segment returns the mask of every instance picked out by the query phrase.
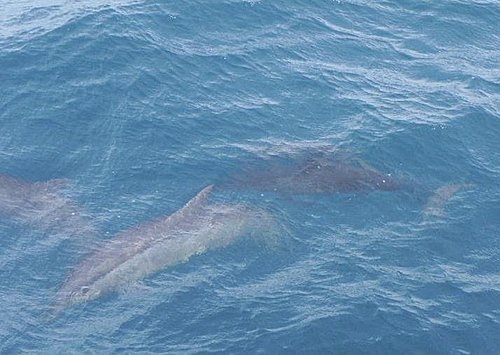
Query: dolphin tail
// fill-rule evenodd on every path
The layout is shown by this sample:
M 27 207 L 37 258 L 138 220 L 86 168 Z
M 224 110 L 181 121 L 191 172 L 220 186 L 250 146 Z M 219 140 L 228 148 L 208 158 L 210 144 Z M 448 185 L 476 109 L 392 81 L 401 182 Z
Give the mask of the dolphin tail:
M 454 197 L 456 193 L 465 188 L 468 188 L 473 186 L 472 184 L 464 183 L 456 183 L 442 186 L 435 190 L 433 194 L 429 197 L 425 206 L 424 207 L 422 212 L 424 220 L 437 217 L 445 217 L 445 206 L 448 202 L 448 201 Z

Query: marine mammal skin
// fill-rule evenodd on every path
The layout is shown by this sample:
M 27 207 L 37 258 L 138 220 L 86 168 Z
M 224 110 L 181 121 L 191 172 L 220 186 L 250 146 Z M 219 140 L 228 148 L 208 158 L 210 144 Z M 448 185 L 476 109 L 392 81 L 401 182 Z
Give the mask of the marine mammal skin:
M 82 235 L 84 234 L 95 233 L 94 229 L 83 211 L 68 197 L 60 192 L 67 185 L 67 181 L 62 179 L 58 179 L 41 182 L 28 182 L 11 176 L 0 174 L 0 216 L 6 217 L 20 224 L 54 234 L 63 233 L 70 236 L 76 234 Z
M 253 231 L 259 233 L 264 231 L 272 224 L 270 216 L 262 211 L 251 209 L 241 204 L 228 205 L 224 204 L 207 204 L 206 200 L 214 186 L 210 185 L 203 189 L 182 208 L 171 215 L 163 217 L 129 229 L 102 245 L 100 249 L 86 257 L 74 270 L 58 292 L 53 310 L 55 315 L 69 306 L 94 299 L 171 265 L 185 261 L 193 255 L 228 245 L 242 235 Z
M 392 191 L 401 189 L 403 185 L 400 181 L 389 174 L 385 174 L 364 164 L 355 164 L 347 161 L 323 159 L 310 159 L 300 163 L 282 166 L 274 165 L 264 169 L 249 171 L 235 180 L 234 186 L 249 188 L 261 191 L 272 191 L 285 194 L 316 194 L 365 191 L 373 190 Z

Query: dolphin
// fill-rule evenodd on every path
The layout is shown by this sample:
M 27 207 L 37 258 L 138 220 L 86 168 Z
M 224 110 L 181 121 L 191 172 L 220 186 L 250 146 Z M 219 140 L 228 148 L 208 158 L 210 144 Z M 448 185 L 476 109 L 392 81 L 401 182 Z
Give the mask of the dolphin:
M 274 192 L 284 195 L 309 195 L 343 193 L 350 193 L 366 191 L 390 191 L 405 190 L 420 198 L 428 197 L 422 212 L 424 220 L 434 217 L 445 216 L 445 205 L 459 191 L 472 185 L 463 183 L 455 183 L 442 186 L 433 192 L 429 192 L 426 188 L 415 182 L 399 178 L 390 174 L 381 172 L 358 159 L 329 158 L 321 154 L 300 160 L 286 160 L 280 164 L 272 164 L 256 169 L 248 169 L 243 173 L 229 181 L 226 186 L 265 192 Z
M 309 194 L 346 193 L 375 190 L 392 191 L 401 189 L 404 184 L 390 174 L 383 173 L 361 162 L 356 163 L 340 160 L 312 158 L 298 163 L 275 165 L 264 168 L 247 171 L 239 177 L 235 178 L 229 185 L 234 185 L 238 187 L 249 188 L 261 191 L 271 191 L 283 194 Z
M 69 235 L 95 233 L 92 225 L 84 212 L 76 205 L 72 199 L 65 195 L 62 191 L 67 185 L 69 181 L 62 179 L 57 179 L 40 182 L 29 182 L 7 175 L 0 174 L 0 216 L 25 226 L 53 234 L 63 233 Z
M 124 231 L 102 245 L 94 252 L 87 256 L 72 272 L 57 293 L 53 311 L 54 315 L 75 304 L 92 300 L 158 271 L 168 266 L 187 261 L 192 256 L 212 249 L 224 247 L 243 235 L 254 233 L 262 234 L 273 227 L 273 219 L 267 212 L 249 208 L 242 204 L 208 204 L 207 199 L 214 186 L 210 185 L 202 190 L 183 207 L 174 213 L 139 225 Z

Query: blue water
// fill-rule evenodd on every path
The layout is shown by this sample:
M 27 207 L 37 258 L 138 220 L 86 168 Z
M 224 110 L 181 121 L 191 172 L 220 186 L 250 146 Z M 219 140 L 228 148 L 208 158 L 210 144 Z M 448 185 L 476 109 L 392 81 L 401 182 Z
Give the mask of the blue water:
M 500 348 L 500 6 L 497 1 L 326 1 L 206 0 L 173 2 L 131 1 L 2 0 L 0 18 L 0 173 L 28 181 L 70 179 L 68 193 L 89 216 L 98 235 L 61 235 L 2 217 L 0 224 L 0 353 L 88 353 L 245 353 L 496 354 Z M 272 166 L 275 160 L 332 151 L 358 159 L 381 171 L 402 177 L 418 186 L 415 191 L 369 192 L 286 196 L 219 187 L 213 198 L 229 203 L 244 202 L 272 212 L 285 230 L 277 247 L 243 238 L 225 248 L 201 254 L 97 300 L 73 307 L 49 322 L 43 317 L 62 282 L 89 250 L 88 245 L 97 245 L 127 228 L 176 211 L 208 183 L 220 186 L 247 168 Z M 422 211 L 433 190 L 449 184 L 468 184 L 443 204 L 444 214 L 426 220 Z

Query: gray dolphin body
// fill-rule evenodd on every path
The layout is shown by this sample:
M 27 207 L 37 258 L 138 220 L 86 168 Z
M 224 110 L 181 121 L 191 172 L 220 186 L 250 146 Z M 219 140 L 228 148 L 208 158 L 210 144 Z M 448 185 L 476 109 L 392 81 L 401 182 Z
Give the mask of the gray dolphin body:
M 94 230 L 87 217 L 77 205 L 60 191 L 66 184 L 65 180 L 56 179 L 43 182 L 28 182 L 6 175 L 0 174 L 0 216 L 7 218 L 23 225 L 53 234 L 64 233 L 70 235 L 78 234 L 87 235 Z
M 252 232 L 263 233 L 273 224 L 272 219 L 266 212 L 250 209 L 246 205 L 207 204 L 206 200 L 212 188 L 211 184 L 201 191 L 182 208 L 171 215 L 157 219 L 122 232 L 86 258 L 77 266 L 58 292 L 54 309 L 55 314 L 72 305 L 91 300 L 169 266 L 185 261 L 193 255 L 202 253 L 208 250 L 225 246 L 241 236 Z
M 351 192 L 375 190 L 388 191 L 394 191 L 402 188 L 402 183 L 396 178 L 360 163 L 356 164 L 340 160 L 310 159 L 302 163 L 280 166 L 273 165 L 269 167 L 247 172 L 235 181 L 238 187 L 246 187 L 262 191 L 273 191 L 286 194 L 318 194 L 344 192 Z

